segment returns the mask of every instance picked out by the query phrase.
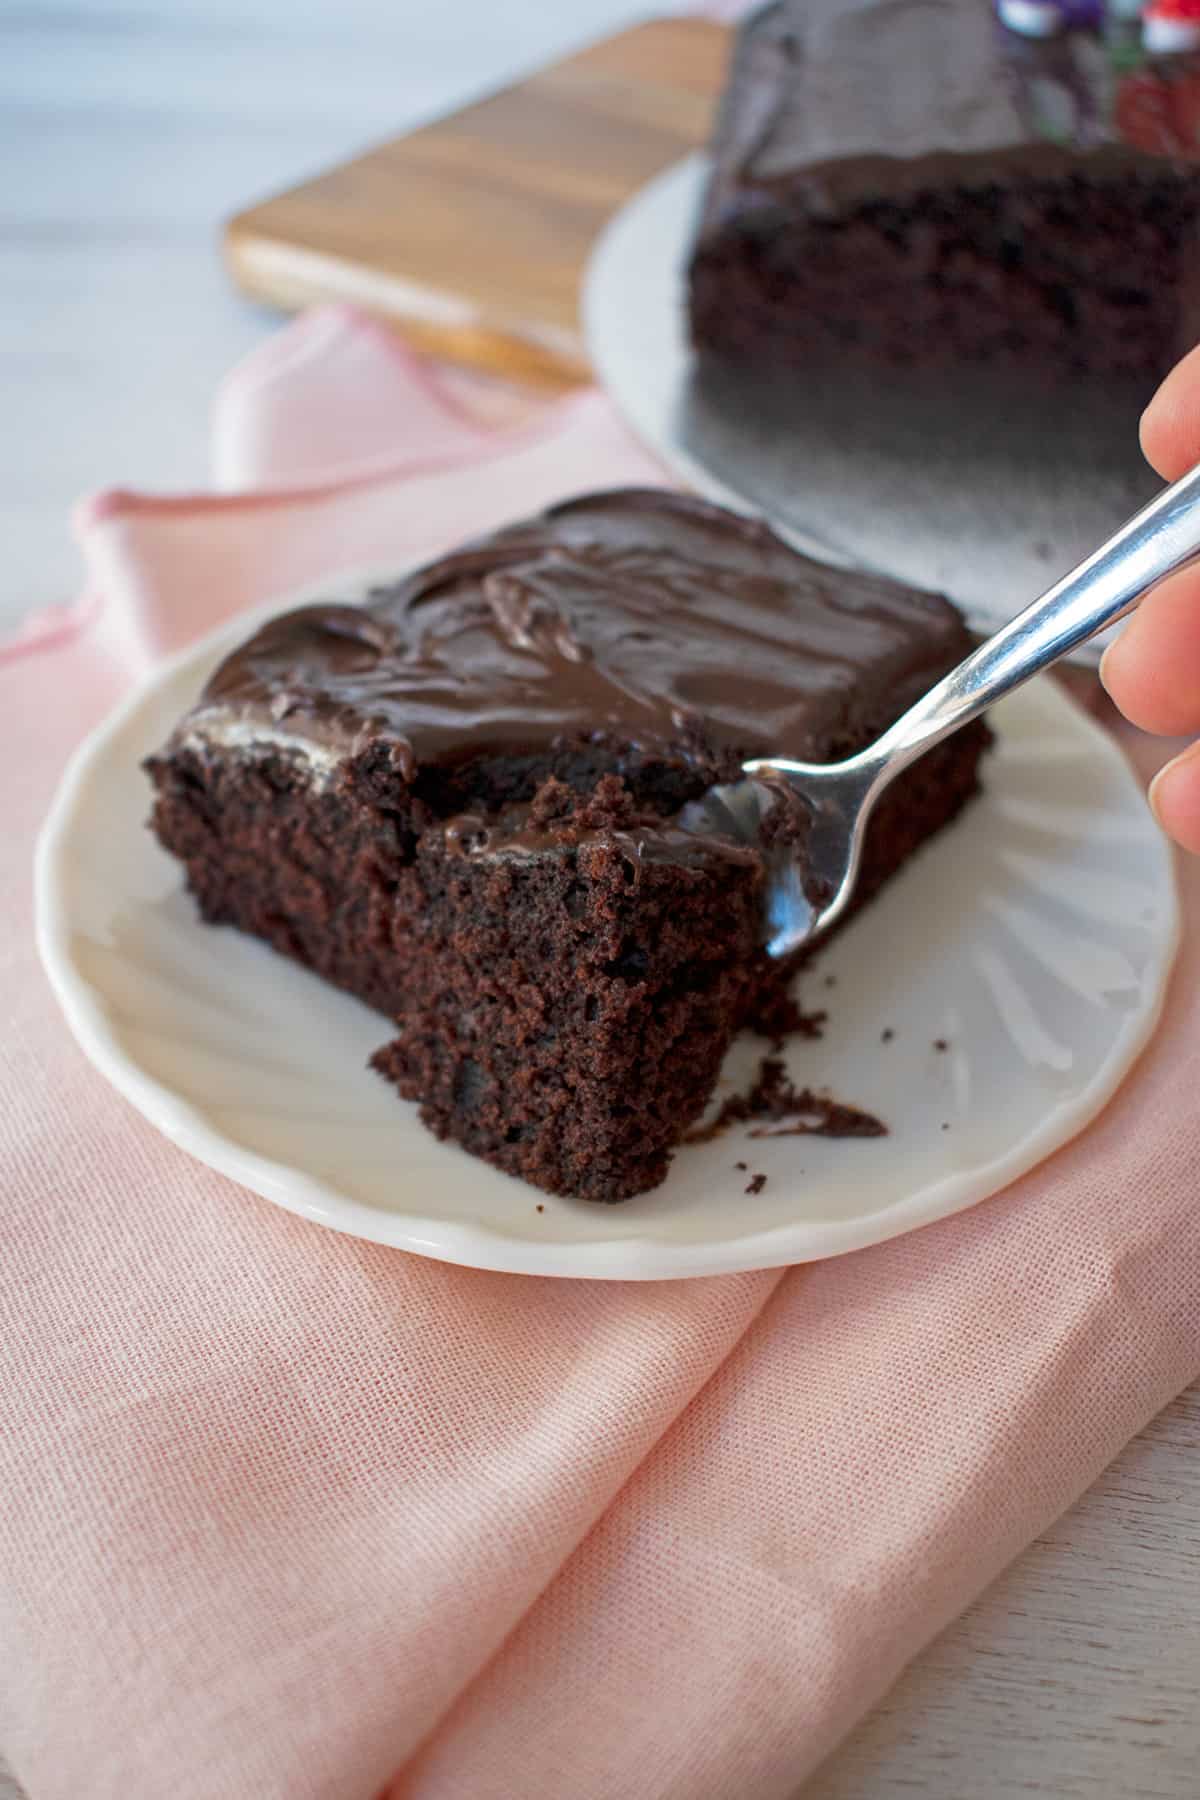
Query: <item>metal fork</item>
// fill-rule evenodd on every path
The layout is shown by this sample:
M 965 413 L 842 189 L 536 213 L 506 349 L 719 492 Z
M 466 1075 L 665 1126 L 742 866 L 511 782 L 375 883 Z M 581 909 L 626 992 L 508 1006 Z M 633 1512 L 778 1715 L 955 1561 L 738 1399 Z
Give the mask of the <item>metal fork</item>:
M 865 827 L 876 801 L 890 782 L 919 757 L 997 701 L 1131 611 L 1149 589 L 1200 555 L 1200 466 L 1160 493 L 1108 540 L 978 648 L 902 715 L 876 742 L 846 761 L 823 765 L 763 757 L 743 764 L 745 780 L 713 790 L 684 810 L 686 827 L 760 842 L 761 821 L 777 801 L 777 786 L 785 785 L 812 816 L 800 857 L 779 849 L 770 855 L 767 906 L 767 949 L 773 957 L 787 956 L 834 923 L 849 903 L 860 863 Z

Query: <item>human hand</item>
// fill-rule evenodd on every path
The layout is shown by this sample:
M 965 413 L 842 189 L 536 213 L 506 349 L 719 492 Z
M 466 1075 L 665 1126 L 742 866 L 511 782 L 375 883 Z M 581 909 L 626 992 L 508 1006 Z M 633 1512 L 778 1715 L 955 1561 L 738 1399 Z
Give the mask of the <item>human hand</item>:
M 1143 601 L 1102 659 L 1100 673 L 1104 686 L 1121 712 L 1135 725 L 1158 736 L 1193 736 L 1200 733 L 1200 565 L 1182 571 L 1161 584 Z M 1198 347 L 1180 362 L 1163 383 L 1141 419 L 1141 444 L 1148 461 L 1166 479 L 1175 480 L 1200 461 L 1200 351 Z M 1195 742 L 1165 765 L 1150 786 L 1149 801 L 1162 827 L 1184 848 L 1200 854 L 1200 742 Z

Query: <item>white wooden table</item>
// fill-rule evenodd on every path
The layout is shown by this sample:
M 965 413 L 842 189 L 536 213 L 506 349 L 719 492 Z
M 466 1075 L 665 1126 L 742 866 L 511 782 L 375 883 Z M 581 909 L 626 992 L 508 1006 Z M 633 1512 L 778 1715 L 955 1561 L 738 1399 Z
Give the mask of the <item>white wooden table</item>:
M 72 596 L 79 571 L 65 516 L 76 493 L 114 481 L 167 490 L 204 483 L 206 410 L 216 378 L 274 322 L 231 294 L 216 258 L 216 224 L 231 210 L 407 124 L 412 124 L 645 11 L 622 0 L 458 0 L 445 8 L 403 0 L 76 0 L 61 4 L 0 7 L 0 166 L 6 171 L 0 231 L 0 349 L 6 435 L 0 440 L 0 632 L 32 607 Z M 878 1800 L 912 1793 L 934 1800 L 1010 1800 L 1034 1794 L 1060 1800 L 1196 1800 L 1200 1793 L 1200 1391 L 1184 1397 L 1135 1442 L 1094 1489 L 921 1658 L 805 1791 L 821 1800 Z

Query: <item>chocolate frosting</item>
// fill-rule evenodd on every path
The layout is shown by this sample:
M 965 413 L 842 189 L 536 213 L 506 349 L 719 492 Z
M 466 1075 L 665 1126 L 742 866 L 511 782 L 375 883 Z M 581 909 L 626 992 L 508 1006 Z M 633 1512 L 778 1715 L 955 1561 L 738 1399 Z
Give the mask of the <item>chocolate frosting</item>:
M 1075 28 L 1043 41 L 1026 38 L 1002 25 L 988 0 L 783 0 L 756 14 L 741 28 L 714 138 L 714 171 L 705 208 L 705 224 L 716 224 L 732 205 L 801 197 L 813 215 L 834 214 L 862 201 L 895 198 L 954 185 L 977 185 L 1015 173 L 1052 179 L 1073 173 L 1153 169 L 1196 161 L 1192 135 L 1145 123 L 1146 95 L 1129 91 L 1128 82 L 1150 83 L 1159 96 L 1200 65 L 1192 55 L 1148 60 L 1141 51 L 1138 22 L 1109 21 L 1104 32 Z M 1121 95 L 1129 94 L 1137 144 L 1125 140 Z
M 724 758 L 771 754 L 828 759 L 845 739 L 894 717 L 967 649 L 964 627 L 948 601 L 885 580 L 825 567 L 794 552 L 762 524 L 692 498 L 652 490 L 619 490 L 577 498 L 448 555 L 357 606 L 328 603 L 305 607 L 269 623 L 218 668 L 176 740 L 292 744 L 338 762 L 385 744 L 393 767 L 410 782 L 424 767 L 452 768 L 481 757 L 541 751 L 568 743 L 619 745 L 712 775 Z

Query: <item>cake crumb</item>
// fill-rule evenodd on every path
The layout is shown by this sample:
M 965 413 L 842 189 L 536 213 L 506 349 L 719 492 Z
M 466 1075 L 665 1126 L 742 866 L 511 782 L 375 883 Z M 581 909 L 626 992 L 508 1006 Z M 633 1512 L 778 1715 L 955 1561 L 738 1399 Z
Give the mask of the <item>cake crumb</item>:
M 836 975 L 831 973 L 825 976 L 824 981 L 825 988 L 833 988 L 836 984 Z
M 949 1046 L 948 1040 L 944 1038 L 936 1038 L 933 1043 L 934 1050 L 938 1052 L 944 1052 L 948 1050 Z
M 941 1127 L 941 1131 L 947 1131 L 950 1129 L 949 1122 L 942 1122 Z
M 537 789 L 529 806 L 529 824 L 535 828 L 543 829 L 569 817 L 577 803 L 577 797 L 572 789 L 554 776 L 549 776 Z
M 894 1039 L 895 1035 L 894 1029 L 890 1027 L 885 1027 L 881 1033 L 881 1042 L 886 1043 L 890 1042 Z
M 752 1177 L 745 1190 L 747 1195 L 755 1195 L 761 1192 L 766 1185 L 767 1177 L 762 1173 L 756 1173 Z
M 734 1166 L 737 1171 L 743 1172 L 747 1172 L 748 1166 L 745 1161 L 738 1160 Z
M 787 1039 L 794 1036 L 816 1039 L 823 1035 L 823 1028 L 828 1016 L 823 1010 L 806 1014 L 791 996 L 785 992 L 771 995 L 762 1000 L 748 1026 L 757 1035 L 769 1040 L 774 1051 L 779 1051 Z
M 758 1138 L 797 1135 L 818 1135 L 830 1137 L 874 1137 L 888 1134 L 888 1126 L 872 1114 L 806 1088 L 797 1090 L 787 1078 L 785 1064 L 777 1057 L 769 1056 L 762 1059 L 755 1079 L 747 1093 L 732 1095 L 723 1102 L 712 1119 L 689 1132 L 683 1141 L 690 1144 L 711 1142 L 733 1124 L 759 1120 L 777 1121 L 771 1129 L 759 1126 L 748 1134 Z
M 614 774 L 606 774 L 599 779 L 591 795 L 578 809 L 577 818 L 580 830 L 589 832 L 632 827 L 647 820 L 647 816 L 639 812 L 633 796 L 621 778 Z
M 543 1203 L 537 1203 L 536 1208 L 537 1213 L 544 1213 L 545 1207 Z
M 610 774 L 600 778 L 590 794 L 582 795 L 552 774 L 539 784 L 529 804 L 525 822 L 528 827 L 547 834 L 555 841 L 564 844 L 575 842 L 591 833 L 609 830 L 630 829 L 643 824 L 651 825 L 659 822 L 656 815 L 638 810 L 635 799 L 620 776 Z

